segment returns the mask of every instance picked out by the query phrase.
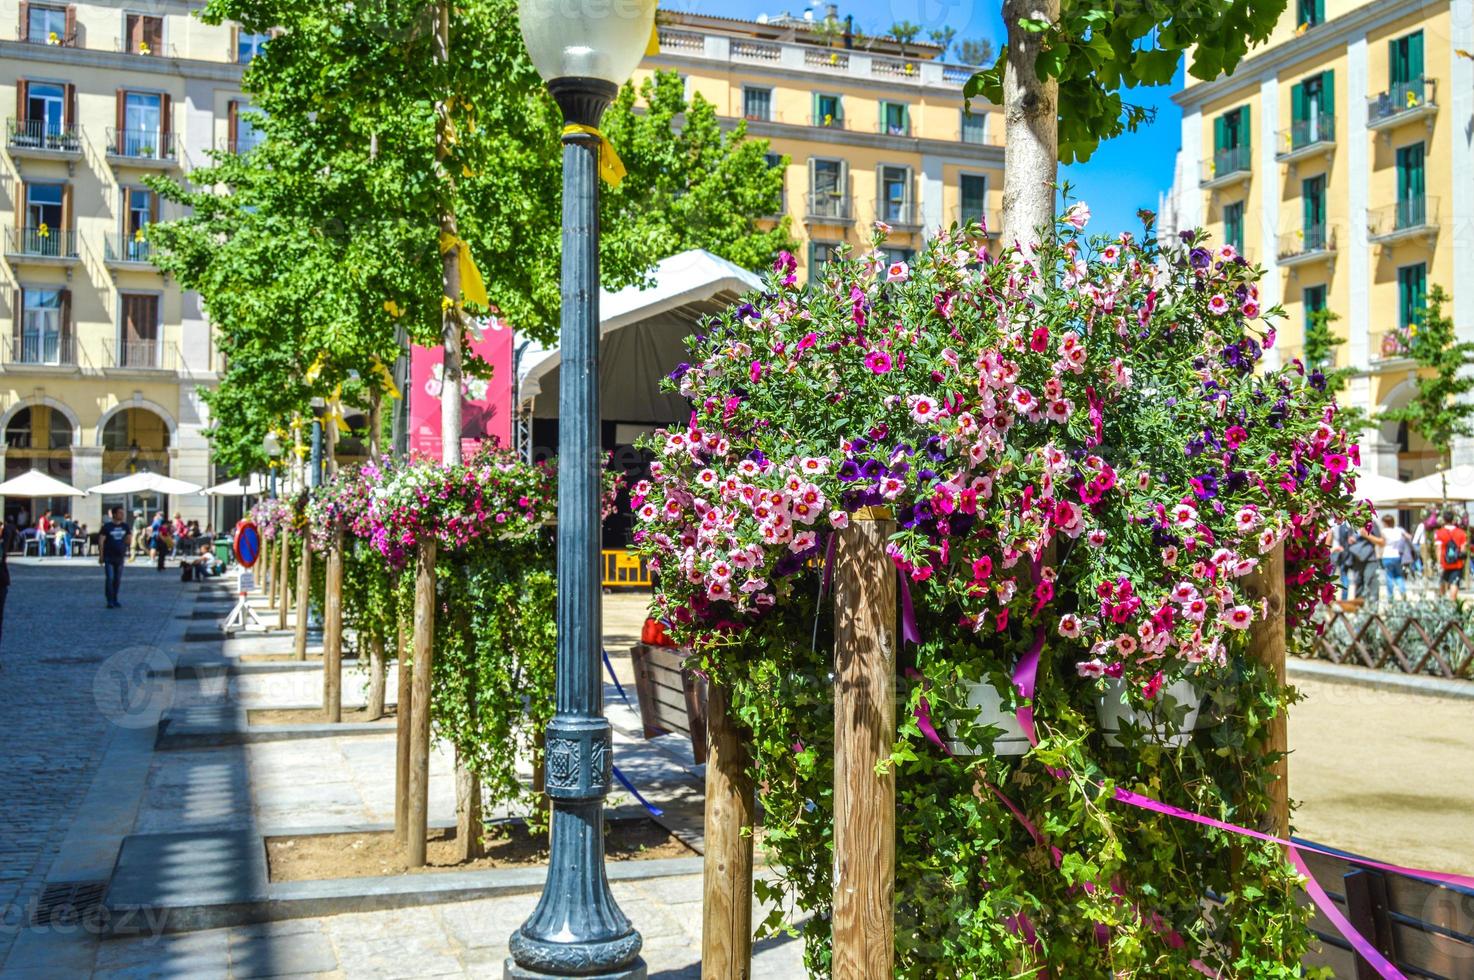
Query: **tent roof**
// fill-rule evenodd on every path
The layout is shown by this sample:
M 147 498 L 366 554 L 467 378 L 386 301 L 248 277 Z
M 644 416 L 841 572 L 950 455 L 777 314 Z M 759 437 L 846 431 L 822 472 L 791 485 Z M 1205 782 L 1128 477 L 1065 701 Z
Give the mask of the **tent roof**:
M 116 495 L 144 492 L 154 492 L 169 495 L 187 495 L 197 493 L 201 490 L 200 485 L 144 470 L 90 488 L 89 492 L 97 494 Z
M 87 496 L 86 491 L 81 490 L 36 469 L 32 469 L 26 473 L 0 483 L 0 496 L 35 498 L 68 496 L 73 497 Z
M 619 351 L 621 363 L 617 373 L 622 391 L 647 393 L 659 402 L 658 380 L 680 361 L 665 364 L 673 331 L 680 329 L 682 338 L 699 318 L 721 311 L 749 291 L 761 288 L 761 280 L 750 272 L 707 251 L 694 248 L 659 261 L 653 274 L 654 284 L 648 288 L 630 286 L 616 292 L 600 291 L 600 341 L 607 341 L 612 333 L 632 325 L 655 322 L 663 324 L 663 342 L 639 343 L 631 339 Z M 544 388 L 543 380 L 561 364 L 560 350 L 531 343 L 523 353 L 517 374 L 516 404 L 521 406 L 544 395 L 556 398 L 556 390 Z M 659 411 L 658 407 L 643 405 L 603 413 L 610 418 L 630 418 L 632 410 Z M 601 359 L 601 375 L 604 371 L 610 346 L 606 343 Z
M 216 484 L 201 491 L 204 495 L 229 497 L 236 496 L 259 495 L 267 492 L 267 478 L 260 474 L 252 474 L 244 480 L 239 477 Z

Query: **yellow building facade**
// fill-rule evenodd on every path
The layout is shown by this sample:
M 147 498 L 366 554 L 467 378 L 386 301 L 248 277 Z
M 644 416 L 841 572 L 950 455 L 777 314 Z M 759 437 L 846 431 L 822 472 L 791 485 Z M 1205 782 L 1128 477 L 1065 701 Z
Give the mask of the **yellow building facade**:
M 997 107 L 978 100 L 966 111 L 961 89 L 974 69 L 940 62 L 934 46 L 857 38 L 837 30 L 826 34 L 811 21 L 790 17 L 761 22 L 661 11 L 658 54 L 645 58 L 635 82 L 655 70 L 676 71 L 686 79 L 688 97 L 699 92 L 729 124 L 745 119 L 749 135 L 769 140 L 775 163 L 786 156 L 784 210 L 799 241 L 800 275 L 806 276 L 841 244 L 867 244 L 876 220 L 892 226 L 888 246 L 895 257 L 904 258 L 917 251 L 926 235 L 957 221 L 977 220 L 996 230 L 1002 197 L 1002 116 Z
M 1460 336 L 1474 340 L 1474 192 L 1470 135 L 1474 106 L 1474 0 L 1292 0 L 1269 43 L 1253 51 L 1230 76 L 1189 84 L 1175 98 L 1183 110 L 1182 147 L 1167 222 L 1179 228 L 1206 227 L 1216 242 L 1231 242 L 1265 271 L 1265 306 L 1281 303 L 1288 314 L 1278 334 L 1275 357 L 1300 357 L 1309 314 L 1327 308 L 1340 317 L 1332 326 L 1347 342 L 1338 348 L 1338 366 L 1355 368 L 1348 400 L 1372 412 L 1407 404 L 1415 386 L 1405 344 L 1430 288 L 1438 283 L 1454 297 L 1451 312 Z M 1440 461 L 1415 435 L 1390 422 L 1362 437 L 1369 471 L 1409 479 L 1432 471 Z M 1474 445 L 1458 445 L 1453 463 L 1474 462 Z
M 0 420 L 6 477 L 36 467 L 83 489 L 144 468 L 202 484 L 214 482 L 199 390 L 215 382 L 218 359 L 200 299 L 151 265 L 147 225 L 179 216 L 142 183 L 148 174 L 183 176 L 209 160 L 209 151 L 230 149 L 253 138 L 247 126 L 237 123 L 241 69 L 266 38 L 202 24 L 186 5 L 57 4 L 3 0 L 0 4 L 0 105 L 5 123 L 0 208 L 6 326 L 0 330 Z M 105 503 L 147 508 L 162 505 L 205 523 L 211 519 L 206 498 L 195 495 L 165 501 L 149 497 L 43 502 L 7 501 L 6 517 L 52 505 L 95 527 Z

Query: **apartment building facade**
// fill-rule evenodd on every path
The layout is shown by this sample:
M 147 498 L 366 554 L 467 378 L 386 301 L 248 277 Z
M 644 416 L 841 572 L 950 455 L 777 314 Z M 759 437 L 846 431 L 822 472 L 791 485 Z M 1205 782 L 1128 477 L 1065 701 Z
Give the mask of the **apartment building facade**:
M 241 70 L 265 40 L 230 27 L 205 25 L 191 14 L 197 5 L 171 1 L 136 7 L 123 3 L 49 3 L 0 0 L 0 115 L 6 119 L 0 158 L 0 238 L 3 242 L 3 297 L 9 329 L 0 329 L 0 421 L 6 477 L 38 468 L 83 489 L 145 468 L 201 484 L 214 483 L 200 390 L 216 381 L 217 355 L 199 297 L 151 265 L 148 225 L 179 216 L 142 182 L 151 173 L 182 177 L 209 160 L 209 151 L 236 149 L 255 138 L 238 114 Z M 164 505 L 205 522 L 210 518 L 205 497 L 191 496 L 165 501 L 152 498 L 35 502 L 37 508 L 54 505 L 94 525 L 105 504 L 145 507 Z M 15 500 L 6 503 L 6 516 L 15 516 L 32 502 Z
M 1415 375 L 1406 352 L 1431 285 L 1439 284 L 1453 296 L 1451 312 L 1461 338 L 1474 339 L 1474 176 L 1470 137 L 1474 106 L 1474 0 L 1292 0 L 1273 37 L 1226 77 L 1188 84 L 1175 98 L 1182 109 L 1182 148 L 1166 221 L 1180 228 L 1200 226 L 1265 268 L 1265 306 L 1282 303 L 1287 313 L 1276 344 L 1278 358 L 1299 357 L 1310 313 L 1326 308 L 1338 316 L 1332 327 L 1343 339 L 1336 366 L 1355 368 L 1348 399 L 1372 413 L 1406 404 L 1415 389 Z M 1389 422 L 1362 438 L 1371 471 L 1411 479 L 1438 468 L 1438 455 L 1405 427 Z M 1474 443 L 1455 445 L 1453 464 L 1474 463 Z
M 1003 123 L 999 108 L 980 100 L 965 110 L 961 89 L 974 69 L 942 62 L 935 46 L 863 38 L 798 17 L 755 21 L 661 11 L 658 54 L 645 58 L 635 82 L 653 70 L 678 71 L 686 80 L 688 96 L 699 92 L 729 124 L 745 119 L 749 134 L 769 140 L 775 165 L 786 156 L 784 210 L 799 241 L 800 276 L 808 276 L 842 245 L 867 243 L 875 220 L 891 225 L 890 250 L 897 259 L 914 254 L 926 235 L 957 221 L 977 220 L 996 230 L 1002 197 Z

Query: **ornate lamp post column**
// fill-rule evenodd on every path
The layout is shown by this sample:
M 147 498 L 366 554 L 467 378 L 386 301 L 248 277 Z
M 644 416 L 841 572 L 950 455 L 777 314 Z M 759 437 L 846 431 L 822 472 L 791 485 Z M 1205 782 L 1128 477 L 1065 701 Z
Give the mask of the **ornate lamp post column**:
M 563 113 L 562 266 L 560 346 L 556 713 L 546 732 L 546 790 L 553 806 L 549 872 L 540 901 L 529 919 L 510 937 L 505 976 L 511 980 L 573 976 L 590 980 L 645 980 L 641 937 L 613 899 L 606 879 L 602 812 L 611 779 L 612 731 L 602 712 L 599 556 L 601 446 L 598 395 L 598 188 L 601 139 L 595 129 L 607 107 L 639 62 L 653 30 L 655 0 L 519 0 L 519 21 L 529 54 Z

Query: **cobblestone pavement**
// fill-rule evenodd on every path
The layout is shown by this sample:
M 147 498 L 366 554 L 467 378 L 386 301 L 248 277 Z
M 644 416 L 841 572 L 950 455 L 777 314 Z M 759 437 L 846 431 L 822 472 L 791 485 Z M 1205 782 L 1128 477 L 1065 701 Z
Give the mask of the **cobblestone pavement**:
M 178 636 L 182 584 L 172 569 L 161 573 L 146 565 L 130 565 L 122 575 L 122 609 L 105 608 L 102 571 L 93 559 L 10 559 L 12 580 L 5 611 L 4 636 L 0 643 L 0 697 L 6 724 L 6 749 L 0 756 L 0 961 L 4 962 L 45 882 L 115 731 L 115 720 L 125 725 L 151 707 L 136 700 L 149 697 L 149 687 L 134 684 L 161 655 L 157 649 L 165 636 Z
M 427 980 L 431 978 L 481 978 L 501 980 L 509 935 L 526 919 L 536 902 L 534 894 L 417 908 L 278 922 L 261 926 L 213 930 L 103 943 L 98 956 L 95 980 L 207 978 L 312 977 L 336 980 Z M 644 937 L 644 955 L 651 980 L 700 980 L 701 875 L 614 883 L 613 895 Z M 797 980 L 803 976 L 801 942 L 782 936 L 755 945 L 752 980 Z M 765 910 L 755 905 L 754 920 L 760 919 Z

